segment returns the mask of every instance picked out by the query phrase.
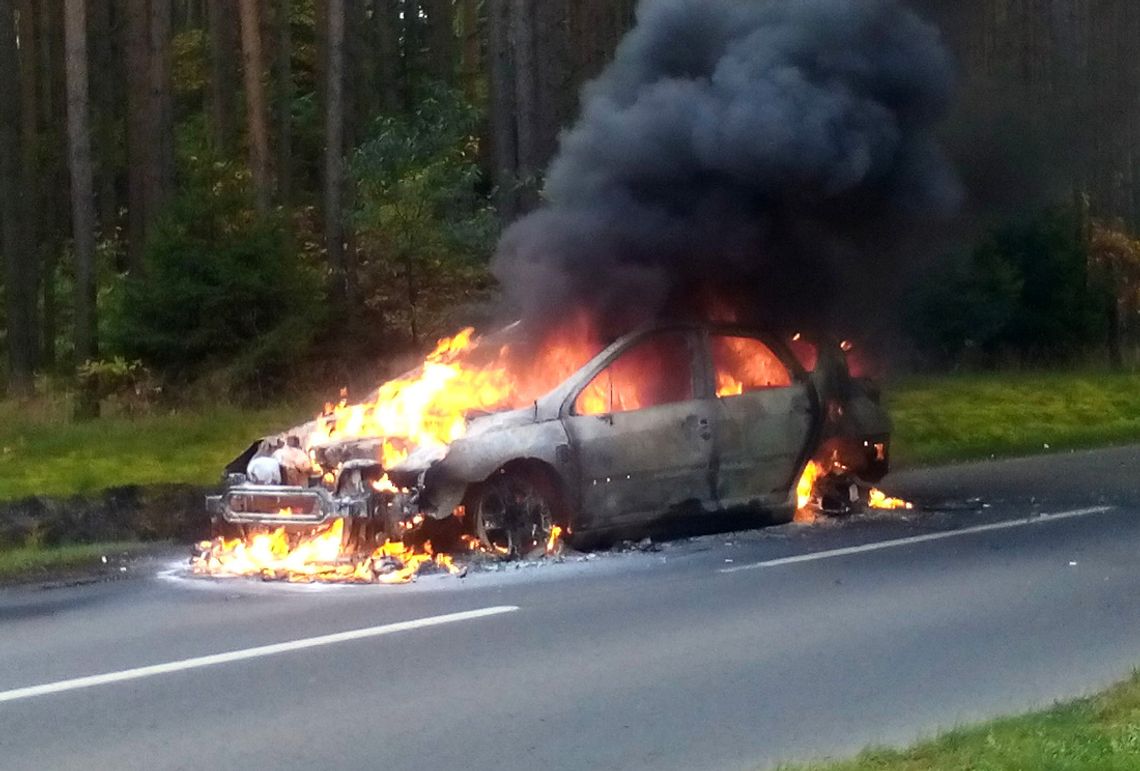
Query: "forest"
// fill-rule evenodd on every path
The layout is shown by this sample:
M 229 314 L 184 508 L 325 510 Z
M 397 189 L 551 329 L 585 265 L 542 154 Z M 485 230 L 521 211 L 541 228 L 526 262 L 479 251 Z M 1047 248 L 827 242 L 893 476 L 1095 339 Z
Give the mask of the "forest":
M 243 402 L 268 402 L 290 388 L 350 384 L 389 360 L 485 316 L 498 291 L 488 266 L 502 228 L 542 203 L 546 166 L 578 112 L 581 88 L 604 68 L 637 14 L 634 0 L 0 0 L 0 250 L 4 258 L 0 380 L 13 397 L 59 387 L 77 387 L 81 413 L 93 415 L 108 395 L 197 394 Z M 1131 0 L 916 0 L 911 6 L 941 29 L 958 72 L 957 97 L 943 137 L 966 190 L 962 210 L 912 277 L 900 278 L 900 301 L 885 333 L 899 367 L 933 370 L 1105 362 L 1116 367 L 1134 365 L 1140 326 L 1140 6 Z

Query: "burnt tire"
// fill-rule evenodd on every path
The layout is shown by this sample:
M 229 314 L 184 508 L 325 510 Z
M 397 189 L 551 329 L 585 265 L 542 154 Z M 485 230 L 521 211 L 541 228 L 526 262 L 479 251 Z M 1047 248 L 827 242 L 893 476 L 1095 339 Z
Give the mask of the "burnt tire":
M 556 492 L 544 481 L 525 474 L 499 473 L 482 484 L 473 492 L 470 510 L 473 514 L 473 535 L 490 551 L 513 558 L 525 558 L 543 550 L 559 517 L 559 502 Z

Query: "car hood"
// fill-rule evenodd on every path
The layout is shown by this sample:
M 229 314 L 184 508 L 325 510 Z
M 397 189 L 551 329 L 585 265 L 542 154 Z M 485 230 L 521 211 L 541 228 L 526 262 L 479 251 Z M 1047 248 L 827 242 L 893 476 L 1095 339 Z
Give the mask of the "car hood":
M 483 437 L 513 428 L 536 423 L 534 407 L 525 408 L 483 415 L 469 419 L 466 434 L 457 443 L 477 442 Z M 451 447 L 442 445 L 425 445 L 416 449 L 405 459 L 388 470 L 391 474 L 402 476 L 421 473 L 448 456 Z

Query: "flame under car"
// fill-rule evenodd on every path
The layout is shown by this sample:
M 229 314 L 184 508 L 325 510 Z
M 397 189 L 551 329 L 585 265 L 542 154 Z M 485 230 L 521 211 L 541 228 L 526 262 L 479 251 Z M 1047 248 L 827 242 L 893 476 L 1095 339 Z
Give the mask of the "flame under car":
M 673 324 L 650 327 L 620 338 L 546 394 L 523 408 L 467 417 L 463 435 L 444 445 L 435 442 L 411 448 L 396 461 L 385 464 L 385 437 L 356 436 L 301 450 L 304 428 L 257 442 L 227 468 L 226 490 L 208 502 L 218 534 L 238 535 L 259 528 L 282 528 L 300 534 L 342 519 L 347 547 L 363 552 L 386 540 L 399 539 L 421 521 L 456 521 L 487 550 L 519 556 L 544 547 L 558 528 L 579 538 L 651 525 L 660 519 L 745 508 L 766 514 L 769 522 L 790 522 L 799 504 L 797 487 L 810 463 L 821 462 L 834 477 L 876 484 L 888 471 L 891 423 L 869 382 L 851 377 L 839 344 L 817 345 L 810 373 L 788 344 L 763 330 L 729 325 Z

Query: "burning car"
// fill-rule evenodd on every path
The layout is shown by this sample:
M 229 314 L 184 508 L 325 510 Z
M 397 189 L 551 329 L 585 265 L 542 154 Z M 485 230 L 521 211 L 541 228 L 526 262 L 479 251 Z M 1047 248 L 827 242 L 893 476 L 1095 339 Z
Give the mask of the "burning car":
M 680 323 L 651 326 L 617 339 L 536 398 L 519 407 L 522 378 L 503 365 L 509 347 L 477 340 L 470 331 L 441 343 L 422 368 L 381 388 L 375 400 L 362 405 L 330 405 L 317 421 L 257 442 L 227 467 L 225 492 L 207 501 L 219 535 L 237 539 L 274 529 L 283 541 L 336 527 L 335 554 L 365 554 L 398 540 L 427 520 L 461 522 L 467 538 L 481 549 L 521 557 L 542 550 L 563 532 L 582 536 L 649 524 L 666 517 L 741 508 L 765 512 L 773 521 L 788 521 L 823 490 L 855 491 L 858 485 L 877 483 L 888 471 L 891 424 L 870 383 L 850 376 L 841 345 L 787 342 L 762 330 L 731 325 Z M 529 363 L 548 376 L 573 359 L 562 346 L 546 346 L 545 359 Z M 490 362 L 478 363 L 474 348 L 493 351 Z

